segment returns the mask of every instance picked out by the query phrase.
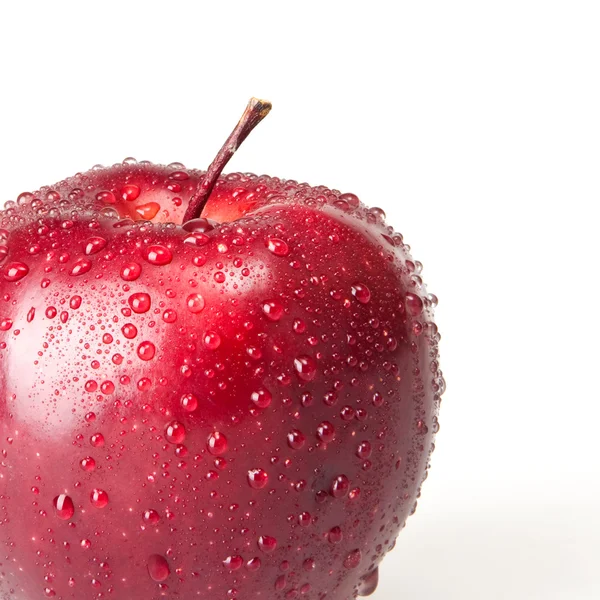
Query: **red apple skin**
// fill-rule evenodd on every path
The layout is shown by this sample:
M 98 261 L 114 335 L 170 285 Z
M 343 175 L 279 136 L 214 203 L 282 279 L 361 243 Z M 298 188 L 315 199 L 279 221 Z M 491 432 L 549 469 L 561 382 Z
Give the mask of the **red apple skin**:
M 415 508 L 438 426 L 437 413 L 444 382 L 438 363 L 439 335 L 433 321 L 433 305 L 402 237 L 384 224 L 382 210 L 365 208 L 354 195 L 263 176 L 236 174 L 221 177 L 201 216 L 221 222 L 212 229 L 200 222 L 193 233 L 178 224 L 203 172 L 141 163 L 119 165 L 82 174 L 8 204 L 0 216 L 0 453 L 0 598 L 18 600 L 111 598 L 115 600 L 191 599 L 348 600 L 375 590 L 378 566 Z

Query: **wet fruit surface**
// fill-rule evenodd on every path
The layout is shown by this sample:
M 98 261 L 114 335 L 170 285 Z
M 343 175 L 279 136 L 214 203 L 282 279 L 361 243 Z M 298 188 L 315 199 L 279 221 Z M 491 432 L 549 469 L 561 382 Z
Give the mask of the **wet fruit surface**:
M 222 176 L 200 218 L 180 226 L 188 201 L 203 174 L 176 164 L 165 167 L 128 163 L 92 171 L 7 204 L 0 216 L 0 538 L 0 598 L 25 600 L 41 598 L 139 600 L 167 599 L 282 599 L 347 600 L 375 590 L 379 564 L 415 507 L 438 427 L 437 412 L 444 385 L 438 362 L 439 335 L 432 316 L 436 298 L 428 294 L 421 279 L 421 265 L 412 259 L 402 237 L 385 224 L 382 211 L 365 208 L 354 195 L 272 178 L 238 174 Z

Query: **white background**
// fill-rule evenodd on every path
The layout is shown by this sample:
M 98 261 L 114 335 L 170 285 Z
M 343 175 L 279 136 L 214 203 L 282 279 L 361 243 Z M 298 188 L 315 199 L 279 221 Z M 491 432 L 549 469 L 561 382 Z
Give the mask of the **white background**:
M 377 600 L 598 599 L 599 514 L 598 265 L 597 231 L 600 175 L 600 5 L 594 1 L 541 1 L 313 2 L 309 1 L 171 2 L 3 2 L 0 7 L 0 201 L 101 163 L 110 164 L 127 156 L 206 167 L 252 94 L 272 100 L 275 108 L 227 168 L 293 178 L 357 193 L 368 204 L 382 206 L 425 265 L 424 277 L 440 300 L 437 316 L 442 336 L 442 365 L 448 381 L 433 467 L 417 512 L 383 566 Z

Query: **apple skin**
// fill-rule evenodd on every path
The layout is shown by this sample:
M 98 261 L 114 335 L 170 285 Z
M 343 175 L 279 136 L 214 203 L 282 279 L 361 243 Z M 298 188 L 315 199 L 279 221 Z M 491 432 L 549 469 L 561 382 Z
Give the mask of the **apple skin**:
M 204 172 L 128 161 L 110 168 L 93 170 L 7 204 L 0 216 L 0 542 L 0 598 L 30 600 L 41 598 L 139 600 L 166 599 L 285 599 L 346 600 L 371 593 L 376 587 L 378 566 L 415 508 L 432 450 L 443 380 L 438 361 L 439 334 L 433 320 L 434 304 L 401 237 L 385 224 L 381 210 L 365 208 L 354 195 L 265 176 L 234 174 L 221 176 L 201 216 L 218 222 L 199 221 L 177 226 Z

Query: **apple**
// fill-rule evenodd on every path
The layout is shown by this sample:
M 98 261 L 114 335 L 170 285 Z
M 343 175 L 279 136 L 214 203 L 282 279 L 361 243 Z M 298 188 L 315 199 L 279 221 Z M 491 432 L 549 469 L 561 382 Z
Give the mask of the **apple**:
M 413 260 L 401 235 L 385 224 L 383 210 L 364 206 L 355 195 L 273 177 L 221 172 L 241 142 L 271 107 L 254 98 L 207 172 L 128 160 L 106 169 L 98 167 L 7 203 L 0 216 L 0 542 L 0 596 L 4 599 L 222 600 L 281 599 L 345 600 L 374 592 L 379 565 L 415 508 L 429 462 L 444 383 L 438 362 L 439 334 L 432 318 L 436 298 L 426 293 L 419 262 Z

